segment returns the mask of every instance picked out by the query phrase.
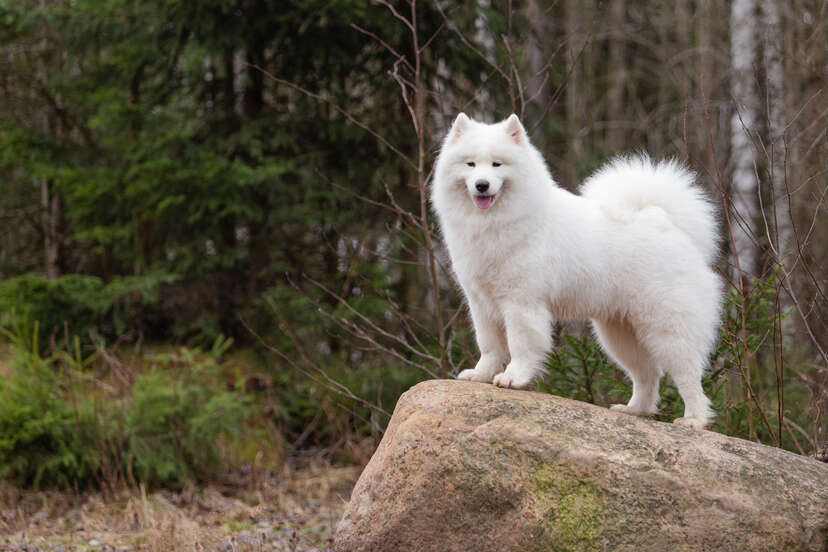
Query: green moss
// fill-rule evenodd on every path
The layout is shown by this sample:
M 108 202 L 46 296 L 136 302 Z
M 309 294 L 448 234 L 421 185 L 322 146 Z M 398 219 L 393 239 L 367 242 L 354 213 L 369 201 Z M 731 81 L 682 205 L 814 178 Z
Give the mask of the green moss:
M 226 521 L 221 524 L 224 528 L 234 533 L 240 532 L 244 530 L 248 530 L 252 528 L 252 522 L 248 520 L 231 520 Z
M 604 523 L 604 504 L 593 484 L 583 480 L 568 467 L 552 464 L 544 464 L 534 474 L 532 479 L 535 507 L 545 530 L 537 532 L 532 540 L 535 550 L 548 550 L 558 552 L 585 552 L 597 550 Z

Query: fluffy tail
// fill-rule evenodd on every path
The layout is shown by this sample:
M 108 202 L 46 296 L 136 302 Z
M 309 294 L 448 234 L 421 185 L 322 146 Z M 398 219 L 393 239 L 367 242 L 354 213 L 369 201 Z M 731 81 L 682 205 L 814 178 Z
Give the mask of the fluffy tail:
M 718 253 L 719 235 L 716 211 L 713 204 L 695 182 L 695 175 L 677 161 L 669 160 L 655 163 L 646 155 L 617 157 L 586 180 L 581 189 L 581 195 L 615 208 L 639 210 L 649 206 L 657 206 L 663 209 L 676 227 L 685 232 L 703 255 L 706 262 L 713 263 Z

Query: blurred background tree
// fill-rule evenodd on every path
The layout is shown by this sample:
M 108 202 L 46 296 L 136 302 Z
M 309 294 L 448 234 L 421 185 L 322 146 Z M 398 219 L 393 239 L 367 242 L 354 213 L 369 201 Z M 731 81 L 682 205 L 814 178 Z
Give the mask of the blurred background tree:
M 364 462 L 402 391 L 423 378 L 452 375 L 475 360 L 476 348 L 427 204 L 427 184 L 440 141 L 459 110 L 489 122 L 518 112 L 560 184 L 573 191 L 588 173 L 616 152 L 646 150 L 655 157 L 674 156 L 686 161 L 721 205 L 726 239 L 719 268 L 731 287 L 728 317 L 708 385 L 718 390 L 719 430 L 810 454 L 825 443 L 828 365 L 826 117 L 826 2 L 816 1 L 663 2 L 507 0 L 471 2 L 374 2 L 366 0 L 144 0 L 0 0 L 0 316 L 18 344 L 32 341 L 13 321 L 26 318 L 43 359 L 76 343 L 94 362 L 71 365 L 80 372 L 98 364 L 93 379 L 107 376 L 127 343 L 143 351 L 173 345 L 206 347 L 224 335 L 235 339 L 224 380 L 228 389 L 254 395 L 258 418 L 274 425 L 292 451 L 312 450 Z M 599 356 L 580 326 L 566 326 L 562 350 L 551 356 L 546 389 L 603 404 L 626 393 L 622 377 Z M 666 389 L 663 406 L 668 415 L 679 404 Z M 133 370 L 159 364 L 137 356 Z

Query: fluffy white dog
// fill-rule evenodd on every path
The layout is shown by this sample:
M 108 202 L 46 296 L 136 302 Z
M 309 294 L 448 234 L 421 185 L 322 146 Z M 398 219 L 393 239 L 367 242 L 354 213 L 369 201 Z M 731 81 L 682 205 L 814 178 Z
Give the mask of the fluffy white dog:
M 669 373 L 685 404 L 685 415 L 674 422 L 699 429 L 708 424 L 712 414 L 700 381 L 716 339 L 722 295 L 721 281 L 712 270 L 718 239 L 714 208 L 694 182 L 694 175 L 674 161 L 655 163 L 645 156 L 617 158 L 586 181 L 578 196 L 556 186 L 539 151 L 532 146 L 516 114 L 493 126 L 477 122 L 460 113 L 444 141 L 435 169 L 432 199 L 457 278 L 467 298 L 481 356 L 475 368 L 462 371 L 457 378 L 516 388 L 526 387 L 543 371 L 542 362 L 552 345 L 551 326 L 554 319 L 591 319 L 599 343 L 633 381 L 633 394 L 627 405 L 615 405 L 611 408 L 638 416 L 656 413 L 661 375 Z

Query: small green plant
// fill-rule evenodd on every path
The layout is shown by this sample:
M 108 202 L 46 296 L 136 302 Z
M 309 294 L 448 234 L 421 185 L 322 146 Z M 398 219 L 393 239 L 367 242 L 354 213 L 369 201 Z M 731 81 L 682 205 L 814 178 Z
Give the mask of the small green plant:
M 631 388 L 620 376 L 617 370 L 605 355 L 596 341 L 588 336 L 579 337 L 564 333 L 561 336 L 561 346 L 554 348 L 546 360 L 547 376 L 539 384 L 540 388 L 549 393 L 587 402 L 604 405 L 621 401 L 621 397 L 629 394 Z
M 38 341 L 38 324 L 30 325 L 24 322 L 13 321 L 11 329 L 4 332 L 10 339 L 13 353 L 10 364 L 11 373 L 0 379 L 0 477 L 13 479 L 21 484 L 37 487 L 44 483 L 65 487 L 76 481 L 86 482 L 99 462 L 95 450 L 86 446 L 84 429 L 91 421 L 87 402 L 78 404 L 75 384 L 70 374 L 82 368 L 87 360 L 61 351 L 46 357 L 41 356 Z
M 151 368 L 136 379 L 124 418 L 127 437 L 126 448 L 132 469 L 139 480 L 167 484 L 196 479 L 200 476 L 216 474 L 222 465 L 222 459 L 217 445 L 220 435 L 234 437 L 239 435 L 250 412 L 251 400 L 244 393 L 242 380 L 231 390 L 224 390 L 216 379 L 219 375 L 218 359 L 233 342 L 219 338 L 207 355 L 196 349 L 180 348 L 176 352 L 147 358 Z
M 803 411 L 791 412 L 785 408 L 786 397 L 797 400 L 792 404 L 807 402 L 807 389 L 802 379 L 788 376 L 787 363 L 796 359 L 795 351 L 790 351 L 789 344 L 783 342 L 782 323 L 792 312 L 783 312 L 779 303 L 780 287 L 778 270 L 766 278 L 754 280 L 748 291 L 730 290 L 724 307 L 724 319 L 721 327 L 719 344 L 711 360 L 716 375 L 715 386 L 719 397 L 715 429 L 725 433 L 802 452 L 791 430 L 792 426 L 800 429 L 810 424 Z M 817 443 L 810 443 L 816 449 Z
M 101 375 L 98 351 L 83 357 L 79 339 L 73 339 L 74 350 L 61 349 L 45 357 L 40 353 L 38 324 L 27 324 L 24 319 L 13 318 L 4 332 L 10 342 L 10 373 L 0 380 L 0 477 L 23 486 L 85 487 L 91 485 L 112 489 L 124 484 L 179 485 L 216 474 L 224 467 L 219 445 L 222 439 L 235 437 L 243 433 L 252 408 L 251 399 L 245 392 L 243 379 L 227 384 L 220 359 L 232 342 L 220 338 L 208 352 L 183 347 L 170 354 L 144 355 L 142 372 L 134 374 L 134 381 L 118 388 Z
M 231 519 L 222 523 L 221 526 L 234 533 L 238 533 L 242 531 L 251 529 L 253 525 L 251 521 L 247 520 L 239 520 Z

